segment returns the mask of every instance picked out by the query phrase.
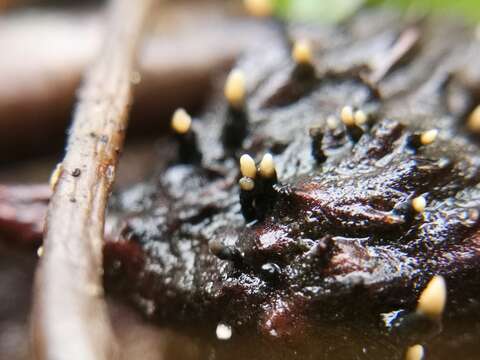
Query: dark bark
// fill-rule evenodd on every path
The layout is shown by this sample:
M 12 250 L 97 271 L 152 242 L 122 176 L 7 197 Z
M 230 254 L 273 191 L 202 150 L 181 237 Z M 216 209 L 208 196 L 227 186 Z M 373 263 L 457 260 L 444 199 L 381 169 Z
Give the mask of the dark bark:
M 277 37 L 241 59 L 236 65 L 244 71 L 249 89 L 245 107 L 248 116 L 247 137 L 229 127 L 228 106 L 222 96 L 215 101 L 211 111 L 194 125 L 202 158 L 201 164 L 179 164 L 174 156 L 165 159 L 170 143 L 161 148 L 163 163 L 151 180 L 120 195 L 111 210 L 117 211 L 119 232 L 105 247 L 107 285 L 127 297 L 151 320 L 179 325 L 186 331 L 198 330 L 213 337 L 217 323 L 231 324 L 234 334 L 228 345 L 218 345 L 218 359 L 232 356 L 227 349 L 235 347 L 239 358 L 370 359 L 401 359 L 406 346 L 413 341 L 424 343 L 438 330 L 435 323 L 420 335 L 417 329 L 407 329 L 408 336 L 395 334 L 380 314 L 402 309 L 409 313 L 415 306 L 420 290 L 435 273 L 446 277 L 449 291 L 448 322 L 465 317 L 464 309 L 478 314 L 478 303 L 469 307 L 470 299 L 478 298 L 480 246 L 479 191 L 480 167 L 478 139 L 464 127 L 465 117 L 480 100 L 476 91 L 479 78 L 465 82 L 461 74 L 476 68 L 479 43 L 473 41 L 471 30 L 446 20 L 427 19 L 414 25 L 387 14 L 366 12 L 337 28 L 294 28 L 292 37 L 308 36 L 314 46 L 314 71 L 306 78 L 298 75 L 299 66 L 291 61 L 289 42 Z M 251 191 L 238 192 L 238 157 L 245 151 L 260 160 L 267 151 L 275 154 L 279 184 L 271 184 L 257 173 Z M 347 104 L 369 115 L 362 124 L 341 123 L 338 113 Z M 422 132 L 432 129 L 440 130 L 435 142 L 426 144 L 420 141 Z M 421 214 L 412 208 L 413 197 L 424 196 L 428 205 Z M 471 334 L 478 333 L 474 327 L 478 316 L 471 323 Z M 326 119 L 337 117 L 334 127 Z M 461 334 L 456 344 L 465 343 Z

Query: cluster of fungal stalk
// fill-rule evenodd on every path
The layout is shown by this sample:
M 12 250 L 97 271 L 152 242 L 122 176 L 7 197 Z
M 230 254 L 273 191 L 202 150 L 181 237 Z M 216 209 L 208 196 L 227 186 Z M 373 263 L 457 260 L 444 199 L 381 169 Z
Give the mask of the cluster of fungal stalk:
M 277 173 L 273 157 L 270 153 L 266 153 L 258 165 L 250 155 L 244 154 L 239 158 L 241 178 L 239 180 L 241 210 L 246 221 L 261 220 L 274 198 L 274 186 L 277 182 Z M 231 147 L 232 151 L 238 150 L 248 131 L 248 118 L 246 110 L 247 87 L 244 73 L 238 69 L 233 69 L 228 76 L 224 88 L 224 95 L 228 103 L 227 121 L 224 127 L 222 138 L 225 148 Z M 438 323 L 441 319 L 447 301 L 447 289 L 444 277 L 435 275 L 420 294 L 415 311 L 412 315 Z M 175 111 L 171 119 L 171 127 L 176 135 L 179 145 L 179 161 L 189 163 L 199 163 L 202 157 L 197 144 L 196 135 L 192 127 L 192 117 L 182 108 Z M 314 59 L 312 45 L 308 40 L 299 39 L 292 45 L 291 56 L 296 66 L 293 75 L 303 77 L 314 74 Z M 370 114 L 347 104 L 340 111 L 340 119 L 351 138 L 355 141 L 362 135 L 371 119 Z M 274 10 L 273 0 L 244 0 L 244 5 L 249 14 L 259 17 L 271 17 Z M 221 259 L 242 262 L 242 255 L 238 249 L 215 242 L 209 244 L 211 252 Z M 414 150 L 431 144 L 436 140 L 439 132 L 436 128 L 411 135 L 410 144 Z M 424 347 L 420 344 L 414 344 L 406 349 L 405 360 L 422 360 L 425 355 Z M 473 132 L 480 133 L 480 104 L 469 115 L 466 126 Z M 409 206 L 416 213 L 421 214 L 425 211 L 427 204 L 426 198 L 421 195 L 412 199 Z M 313 140 L 314 157 L 320 162 L 325 160 L 324 155 L 317 150 L 321 147 L 314 141 L 321 141 L 321 134 L 315 130 L 311 133 Z M 217 327 L 216 332 L 218 339 L 227 340 L 232 336 L 232 330 L 230 326 L 220 323 Z M 63 171 L 62 163 L 58 163 L 50 178 L 50 188 L 54 190 Z M 326 127 L 331 130 L 337 129 L 340 123 L 333 114 L 326 119 Z M 37 249 L 38 258 L 43 255 L 43 245 Z
M 239 160 L 241 177 L 238 182 L 240 190 L 240 201 L 242 213 L 247 222 L 262 219 L 275 197 L 274 185 L 278 182 L 277 173 L 273 157 L 270 153 L 266 153 L 258 165 L 250 155 L 244 153 Z M 224 88 L 224 95 L 228 103 L 227 118 L 223 131 L 222 138 L 225 149 L 230 148 L 234 152 L 241 148 L 242 143 L 248 132 L 248 118 L 246 109 L 247 87 L 244 73 L 238 69 L 233 69 L 227 77 Z M 445 307 L 447 290 L 444 278 L 436 274 L 430 281 L 420 295 L 414 315 L 436 322 L 440 321 Z M 186 162 L 197 162 L 202 159 L 196 141 L 196 136 L 192 128 L 192 117 L 183 109 L 177 109 L 172 117 L 170 126 L 178 136 L 180 160 Z M 371 115 L 363 110 L 347 105 L 340 110 L 339 116 L 352 140 L 357 141 L 364 132 L 371 121 Z M 314 73 L 312 45 L 308 40 L 298 40 L 293 44 L 291 55 L 295 65 L 294 76 Z M 209 244 L 211 252 L 221 259 L 237 262 L 242 262 L 242 254 L 235 248 L 223 245 L 214 241 Z M 273 9 L 271 0 L 245 0 L 244 4 L 250 14 L 263 17 L 272 15 Z M 410 144 L 413 149 L 432 144 L 436 140 L 438 133 L 437 128 L 411 135 Z M 421 344 L 416 344 L 406 349 L 405 360 L 420 360 L 424 358 L 425 351 Z M 313 156 L 320 162 L 325 160 L 324 154 L 317 151 L 320 147 L 315 141 L 321 141 L 322 135 L 318 129 L 311 129 Z M 423 214 L 427 205 L 426 197 L 420 195 L 410 200 L 409 207 L 414 213 Z M 468 123 L 469 128 L 480 133 L 480 105 L 471 113 Z M 232 331 L 220 324 L 216 333 L 219 339 L 229 339 Z M 331 130 L 337 129 L 340 123 L 334 115 L 327 117 L 326 127 Z M 52 177 L 54 182 L 61 172 L 61 168 L 57 168 Z
M 245 109 L 245 103 L 247 94 L 245 77 L 243 72 L 238 69 L 233 69 L 228 76 L 224 88 L 224 95 L 228 103 L 227 118 L 222 135 L 222 141 L 226 149 L 233 153 L 241 147 L 242 143 L 248 132 L 248 118 Z M 175 111 L 171 120 L 171 126 L 177 137 L 179 144 L 179 153 L 180 161 L 188 163 L 201 162 L 201 154 L 198 148 L 195 131 L 192 128 L 192 118 L 184 109 L 180 108 Z
M 347 133 L 351 140 L 352 140 L 356 143 L 367 129 L 371 120 L 371 115 L 361 109 L 356 108 L 350 105 L 345 105 L 340 111 L 340 119 L 345 126 Z M 338 125 L 338 123 L 334 117 L 329 117 L 327 120 L 327 127 L 331 129 L 335 129 Z
M 370 119 L 368 114 L 361 109 L 356 109 L 348 104 L 342 108 L 340 112 L 340 118 L 346 127 L 348 132 L 355 137 L 355 133 L 363 134 L 362 126 L 367 125 Z M 413 134 L 410 140 L 410 144 L 414 149 L 434 143 L 437 138 L 439 131 L 436 129 L 431 129 L 415 134 Z M 335 127 L 336 123 L 329 117 L 330 121 L 326 123 L 330 127 Z M 479 129 L 480 127 L 480 107 L 478 113 L 478 117 Z
M 243 216 L 247 222 L 257 219 L 262 219 L 267 209 L 272 203 L 274 196 L 274 191 L 273 187 L 277 182 L 277 174 L 273 158 L 270 153 L 266 153 L 257 167 L 253 158 L 249 155 L 245 154 L 240 157 L 240 167 L 241 177 L 239 181 L 240 193 L 240 202 Z
M 351 106 L 347 105 L 342 108 L 340 112 L 340 118 L 347 128 L 353 127 L 355 126 L 359 127 L 366 124 L 368 120 L 368 116 L 363 110 L 359 109 L 355 109 Z
M 363 127 L 369 123 L 370 119 L 370 115 L 361 109 L 356 109 L 348 104 L 340 110 L 340 118 L 353 140 L 358 140 L 358 139 L 364 131 Z M 415 134 L 413 134 L 410 139 L 410 144 L 414 149 L 434 143 L 437 138 L 439 131 L 436 129 L 431 129 Z M 409 207 L 414 213 L 423 214 L 426 208 L 427 204 L 426 198 L 422 195 L 412 198 Z M 332 130 L 338 128 L 338 122 L 335 116 L 329 116 L 326 121 L 327 128 Z M 480 106 L 478 112 L 479 122 L 480 124 Z M 313 155 L 318 159 L 318 156 Z
M 246 108 L 246 101 L 247 95 L 245 74 L 239 69 L 233 69 L 227 77 L 224 88 L 224 95 L 228 103 L 227 120 L 223 128 L 222 139 L 225 148 L 233 154 L 240 148 L 248 132 L 249 123 Z M 250 221 L 259 217 L 258 211 L 253 210 L 260 194 L 267 191 L 267 184 L 271 187 L 277 181 L 277 177 L 272 155 L 266 153 L 257 170 L 254 160 L 250 156 L 245 154 L 240 159 L 240 167 L 242 176 L 239 181 L 242 210 L 246 220 Z M 197 145 L 195 133 L 192 129 L 192 117 L 183 109 L 177 109 L 174 113 L 171 120 L 171 127 L 177 135 L 179 143 L 179 157 L 182 162 L 192 163 L 201 161 L 201 154 Z M 340 111 L 340 118 L 352 140 L 357 141 L 365 131 L 371 119 L 370 114 L 361 109 L 346 104 Z M 292 46 L 292 58 L 297 65 L 297 69 L 313 68 L 313 56 L 310 42 L 306 40 L 298 40 Z M 414 149 L 433 143 L 437 137 L 438 129 L 431 129 L 411 136 L 410 143 Z M 312 153 L 318 162 L 323 162 L 326 158 L 320 149 L 320 144 L 323 135 L 319 129 L 311 129 L 312 143 Z M 419 196 L 412 199 L 409 207 L 416 213 L 423 213 L 426 207 L 426 200 L 424 196 Z M 335 116 L 329 116 L 326 122 L 327 128 L 333 130 L 337 128 L 339 124 Z M 472 114 L 480 119 L 480 108 L 476 108 L 478 115 Z M 258 172 L 259 177 L 256 181 Z
M 262 218 L 272 197 L 273 186 L 277 181 L 277 175 L 273 158 L 271 153 L 265 154 L 258 167 L 252 157 L 246 154 L 240 156 L 240 168 L 242 176 L 239 181 L 240 191 L 240 202 L 242 206 L 242 213 L 247 221 Z M 233 69 L 227 77 L 224 88 L 224 95 L 228 103 L 227 118 L 222 134 L 222 141 L 226 150 L 233 153 L 241 147 L 242 143 L 248 132 L 248 119 L 245 107 L 247 93 L 244 73 L 238 69 Z M 192 163 L 201 161 L 201 155 L 197 145 L 195 133 L 192 128 L 192 117 L 183 109 L 177 109 L 174 113 L 171 120 L 171 127 L 176 134 L 179 145 L 179 158 L 181 162 Z

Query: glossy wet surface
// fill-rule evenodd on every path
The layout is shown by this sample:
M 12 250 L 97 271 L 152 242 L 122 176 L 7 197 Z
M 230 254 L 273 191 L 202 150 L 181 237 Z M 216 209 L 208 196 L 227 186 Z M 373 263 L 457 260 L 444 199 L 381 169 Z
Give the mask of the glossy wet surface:
M 440 20 L 406 23 L 389 14 L 364 14 L 337 29 L 296 27 L 291 34 L 309 37 L 314 45 L 316 75 L 291 63 L 287 39 L 280 37 L 253 50 L 237 64 L 246 76 L 249 95 L 244 112 L 231 111 L 223 99 L 213 100 L 211 110 L 193 124 L 201 159 L 183 147 L 178 158 L 174 138 L 158 145 L 158 168 L 152 179 L 118 195 L 111 209 L 110 241 L 106 248 L 107 287 L 127 297 L 151 320 L 179 327 L 182 332 L 209 334 L 201 343 L 202 358 L 229 358 L 233 352 L 240 358 L 268 358 L 367 359 L 402 358 L 406 345 L 425 342 L 429 358 L 448 358 L 453 353 L 463 354 L 466 359 L 480 354 L 473 339 L 478 336 L 479 260 L 480 159 L 477 139 L 465 129 L 465 118 L 479 100 L 480 78 L 474 58 L 480 47 L 471 29 Z M 443 274 L 447 280 L 449 298 L 441 335 L 439 324 L 427 324 L 425 329 L 407 324 L 395 330 L 382 314 L 404 310 L 406 315 L 414 309 L 419 292 L 434 274 Z M 245 197 L 238 189 L 238 157 L 246 151 L 259 161 L 266 152 L 273 153 L 277 168 L 278 182 L 255 178 L 255 191 Z M 347 128 L 339 119 L 340 110 L 347 104 L 368 113 L 368 123 Z M 219 322 L 229 325 L 233 332 L 231 341 L 208 340 Z M 417 141 L 424 130 L 440 130 L 433 144 L 423 145 Z M 419 196 L 426 198 L 425 212 L 417 213 L 411 206 L 412 199 Z M 330 116 L 338 117 L 335 126 L 326 122 Z

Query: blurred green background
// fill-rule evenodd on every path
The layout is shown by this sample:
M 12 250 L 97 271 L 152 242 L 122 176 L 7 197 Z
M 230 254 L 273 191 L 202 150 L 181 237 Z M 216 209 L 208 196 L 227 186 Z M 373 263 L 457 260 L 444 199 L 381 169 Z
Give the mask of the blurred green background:
M 464 17 L 468 21 L 475 22 L 480 20 L 480 0 L 275 0 L 275 4 L 278 14 L 285 18 L 291 19 L 324 22 L 335 22 L 340 21 L 350 15 L 362 6 L 382 6 L 399 8 L 405 11 L 444 13 Z

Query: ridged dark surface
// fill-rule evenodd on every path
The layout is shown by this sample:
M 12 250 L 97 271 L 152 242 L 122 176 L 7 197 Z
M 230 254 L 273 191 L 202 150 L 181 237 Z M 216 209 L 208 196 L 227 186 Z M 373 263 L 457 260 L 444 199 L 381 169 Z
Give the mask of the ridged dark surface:
M 232 325 L 235 339 L 214 349 L 217 358 L 225 358 L 233 350 L 241 358 L 304 358 L 345 359 L 400 358 L 408 343 L 428 341 L 431 358 L 444 358 L 453 352 L 466 351 L 465 360 L 480 354 L 473 341 L 478 334 L 479 313 L 480 249 L 479 217 L 480 203 L 480 151 L 476 137 L 465 129 L 465 118 L 480 100 L 479 41 L 474 39 L 473 30 L 439 19 L 408 22 L 387 13 L 365 13 L 338 28 L 291 27 L 289 35 L 310 37 L 314 45 L 316 76 L 304 74 L 290 60 L 289 39 L 273 38 L 269 44 L 259 44 L 237 64 L 246 74 L 249 93 L 247 102 L 248 134 L 241 147 L 235 151 L 221 143 L 223 128 L 229 114 L 224 99 L 215 100 L 203 118 L 193 121 L 202 158 L 201 164 L 179 164 L 173 139 L 159 144 L 159 167 L 152 179 L 118 195 L 112 207 L 113 231 L 106 247 L 106 281 L 109 288 L 123 293 L 151 319 L 177 325 L 189 332 L 207 328 L 212 335 L 218 321 Z M 407 338 L 391 332 L 380 314 L 402 309 L 413 310 L 420 291 L 435 273 L 445 276 L 449 293 L 443 335 Z M 239 200 L 238 157 L 246 151 L 259 161 L 265 152 L 273 152 L 279 180 L 271 194 L 257 199 L 259 219 L 247 224 L 242 215 Z M 337 116 L 344 105 L 352 105 L 370 114 L 370 122 L 356 129 L 348 129 L 341 123 L 333 130 L 326 125 L 327 116 Z M 418 33 L 419 39 L 387 68 L 385 62 L 408 31 Z M 418 133 L 435 128 L 440 131 L 434 144 L 417 147 L 412 145 Z M 422 195 L 428 201 L 424 214 L 416 214 L 409 205 L 413 198 Z M 449 323 L 468 318 L 466 330 L 452 339 Z M 221 247 L 233 261 L 222 260 L 209 251 L 209 242 Z M 311 153 L 324 155 L 319 162 Z M 446 335 L 451 342 L 439 340 Z

